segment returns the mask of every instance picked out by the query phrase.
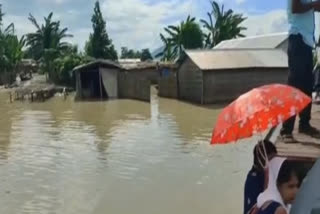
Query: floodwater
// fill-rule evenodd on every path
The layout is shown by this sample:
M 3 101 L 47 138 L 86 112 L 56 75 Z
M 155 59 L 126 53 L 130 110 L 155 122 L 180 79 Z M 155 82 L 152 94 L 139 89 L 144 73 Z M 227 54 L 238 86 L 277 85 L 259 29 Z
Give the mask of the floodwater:
M 213 147 L 209 145 L 210 136 L 216 117 L 222 107 L 202 107 L 174 100 L 158 98 L 153 94 L 151 104 L 132 100 L 115 100 L 107 102 L 74 102 L 71 97 L 65 101 L 60 96 L 43 103 L 16 102 L 10 105 L 8 93 L 0 92 L 0 213 L 13 214 L 31 213 L 38 214 L 124 214 L 128 213 L 133 214 L 231 214 L 242 213 L 243 185 L 246 173 L 252 160 L 252 143 L 243 143 Z

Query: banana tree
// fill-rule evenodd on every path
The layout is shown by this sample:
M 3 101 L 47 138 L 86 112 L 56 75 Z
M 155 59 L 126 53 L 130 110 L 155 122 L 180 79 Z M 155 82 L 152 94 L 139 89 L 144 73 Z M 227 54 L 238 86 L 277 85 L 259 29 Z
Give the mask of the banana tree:
M 205 35 L 205 47 L 212 48 L 218 44 L 222 41 L 236 38 L 245 36 L 241 32 L 247 29 L 241 25 L 247 18 L 240 14 L 235 14 L 233 10 L 230 9 L 226 11 L 224 9 L 224 5 L 219 5 L 216 1 L 211 1 L 212 11 L 207 13 L 208 21 L 202 19 L 201 22 L 207 32 Z
M 5 44 L 5 54 L 7 62 L 7 70 L 12 72 L 16 72 L 17 65 L 20 63 L 23 58 L 24 55 L 23 48 L 25 45 L 25 38 L 23 37 L 19 39 L 18 38 L 16 35 L 9 35 L 6 37 Z
M 169 60 L 171 61 L 175 59 L 179 58 L 183 55 L 184 49 L 193 49 L 202 48 L 203 44 L 203 33 L 199 25 L 195 22 L 195 18 L 187 17 L 186 21 L 182 21 L 178 26 L 171 25 L 164 28 L 167 35 L 167 38 L 164 34 L 160 34 L 161 39 L 164 44 L 164 51 L 158 55 L 163 57 L 163 60 Z
M 0 72 L 2 71 L 9 72 L 15 72 L 18 64 L 22 59 L 23 57 L 23 48 L 25 45 L 25 40 L 23 36 L 20 40 L 19 40 L 17 36 L 15 34 L 15 28 L 13 23 L 8 26 L 4 29 L 2 29 L 3 26 L 2 21 L 4 14 L 3 15 L 1 8 L 1 4 L 0 7 L 0 63 L 1 67 Z
M 165 37 L 163 34 L 160 34 L 160 37 L 162 41 L 164 44 L 163 50 L 155 56 L 156 58 L 161 57 L 161 60 L 164 61 L 173 61 L 175 58 L 175 54 L 173 53 L 171 41 L 170 41 L 166 38 Z

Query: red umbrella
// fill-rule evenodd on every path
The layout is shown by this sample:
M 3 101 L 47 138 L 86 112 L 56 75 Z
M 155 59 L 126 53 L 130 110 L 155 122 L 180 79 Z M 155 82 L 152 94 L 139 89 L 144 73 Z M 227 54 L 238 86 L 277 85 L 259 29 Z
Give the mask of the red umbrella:
M 262 132 L 278 125 L 282 123 L 291 117 L 301 112 L 307 105 L 311 103 L 311 98 L 306 95 L 298 89 L 286 85 L 276 84 L 271 84 L 254 89 L 244 94 L 224 109 L 219 116 L 212 135 L 211 144 L 224 144 L 246 138 Z

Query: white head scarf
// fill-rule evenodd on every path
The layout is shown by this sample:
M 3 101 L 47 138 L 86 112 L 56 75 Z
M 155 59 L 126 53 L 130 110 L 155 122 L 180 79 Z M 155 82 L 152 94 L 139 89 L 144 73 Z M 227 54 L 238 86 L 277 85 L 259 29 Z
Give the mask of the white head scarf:
M 265 203 L 271 201 L 278 202 L 289 214 L 290 207 L 286 205 L 285 204 L 278 189 L 277 184 L 277 180 L 279 173 L 280 169 L 282 165 L 286 159 L 285 158 L 275 157 L 268 163 L 268 186 L 266 190 L 258 196 L 257 203 L 258 208 L 262 208 Z

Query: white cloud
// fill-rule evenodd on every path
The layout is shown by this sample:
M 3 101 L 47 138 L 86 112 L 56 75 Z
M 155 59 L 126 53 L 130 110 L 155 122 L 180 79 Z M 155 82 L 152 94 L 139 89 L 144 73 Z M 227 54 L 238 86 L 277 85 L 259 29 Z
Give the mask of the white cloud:
M 50 3 L 61 4 L 66 2 L 70 0 L 37 0 L 37 2 L 42 3 Z
M 236 4 L 239 5 L 244 3 L 248 0 L 235 0 Z
M 28 33 L 37 31 L 36 30 L 36 29 L 28 19 L 27 16 L 20 16 L 6 15 L 4 18 L 4 26 L 8 26 L 9 24 L 14 23 L 15 27 L 15 33 L 20 37 Z M 76 28 L 72 27 L 74 28 L 69 29 L 69 33 L 73 35 L 75 37 L 71 38 L 69 38 L 66 40 L 73 44 L 78 45 L 82 49 L 84 46 L 85 42 L 88 38 L 91 30 L 91 28 Z M 63 14 L 54 14 L 54 20 L 64 20 L 68 18 Z M 40 26 L 43 22 L 43 17 L 37 16 L 35 16 Z M 64 25 L 61 27 L 65 27 Z
M 22 16 L 12 15 L 6 14 L 4 17 L 4 25 L 6 26 L 12 23 L 14 23 L 15 29 L 15 31 L 19 37 L 26 34 L 32 32 L 36 31 L 36 27 L 29 21 L 28 16 Z M 66 18 L 64 14 L 62 14 L 54 13 L 53 20 L 63 20 Z M 34 15 L 39 25 L 41 26 L 41 25 L 44 21 L 43 17 L 41 16 Z M 61 27 L 66 27 L 64 26 L 63 26 L 63 22 Z
M 90 33 L 93 30 L 90 28 L 78 28 L 80 29 L 71 30 L 70 32 L 73 36 L 72 38 L 68 38 L 68 40 L 66 40 L 72 44 L 77 45 L 78 45 L 79 49 L 82 50 L 83 50 L 85 44 L 89 37 Z
M 163 2 L 159 2 L 152 4 L 145 3 L 143 0 L 105 0 L 102 4 L 103 15 L 105 13 L 107 20 L 107 29 L 116 46 L 118 49 L 122 46 L 126 46 L 137 49 L 146 48 L 154 49 L 161 45 L 159 35 L 165 25 L 171 24 L 186 18 L 191 13 L 195 10 L 196 6 L 195 1 L 189 0 L 182 1 L 174 0 Z
M 159 35 L 168 24 L 174 24 L 186 18 L 190 14 L 195 16 L 198 11 L 196 0 L 182 0 L 158 1 L 154 3 L 149 3 L 144 0 L 100 0 L 102 12 L 107 23 L 107 30 L 110 37 L 118 50 L 123 46 L 135 49 L 149 48 L 152 50 L 158 48 L 161 44 Z M 74 35 L 74 37 L 67 40 L 74 44 L 78 44 L 81 50 L 83 48 L 89 36 L 90 32 L 92 32 L 91 23 L 89 24 L 90 17 L 93 11 L 93 6 L 87 9 L 90 14 L 88 17 L 83 17 L 77 10 L 71 9 L 67 9 L 62 13 L 54 13 L 54 20 L 61 20 L 63 27 L 68 27 L 70 33 Z M 5 19 L 7 23 L 11 22 L 15 23 L 18 35 L 22 35 L 34 31 L 35 29 L 25 16 L 11 16 L 7 15 Z M 39 2 L 64 3 L 70 0 L 36 0 Z M 39 23 L 43 23 L 43 17 L 35 13 L 35 16 Z M 83 23 L 76 25 L 83 20 L 84 22 L 84 18 L 87 23 L 84 27 Z
M 123 46 L 136 49 L 149 48 L 153 50 L 161 46 L 159 35 L 163 28 L 169 24 L 175 24 L 184 19 L 190 14 L 199 18 L 205 15 L 204 8 L 200 9 L 198 0 L 187 0 L 153 1 L 153 4 L 145 2 L 147 0 L 100 0 L 102 12 L 107 21 L 107 30 L 118 51 Z M 276 10 L 263 14 L 247 10 L 247 14 L 243 11 L 248 18 L 243 25 L 247 27 L 246 35 L 254 35 L 287 31 L 287 19 L 285 10 Z M 93 9 L 93 3 L 86 13 L 86 15 L 74 8 L 66 8 L 65 12 L 54 13 L 54 19 L 60 19 L 63 27 L 69 27 L 69 32 L 75 36 L 69 40 L 74 44 L 78 44 L 81 50 L 92 31 L 90 20 Z M 17 33 L 19 36 L 36 30 L 27 19 L 26 13 L 20 16 L 15 16 L 8 14 L 3 18 L 6 25 L 12 22 L 15 24 Z M 38 13 L 33 14 L 41 24 L 44 18 Z M 56 3 L 62 3 L 70 0 L 55 0 Z M 48 0 L 37 0 L 43 2 Z M 245 0 L 235 0 L 240 2 Z M 251 15 L 253 14 L 262 14 L 260 15 Z
M 245 35 L 249 36 L 265 34 L 271 33 L 282 32 L 286 32 L 288 29 L 287 18 L 286 11 L 284 10 L 276 10 L 260 15 L 251 15 L 245 14 L 249 17 L 248 18 L 243 24 L 243 26 L 247 27 L 247 32 L 246 30 Z
M 5 15 L 3 22 L 4 22 L 4 26 L 8 26 L 9 24 L 14 23 L 16 34 L 20 37 L 25 34 L 30 32 L 35 31 L 35 28 L 31 23 L 26 17 L 21 16 Z

